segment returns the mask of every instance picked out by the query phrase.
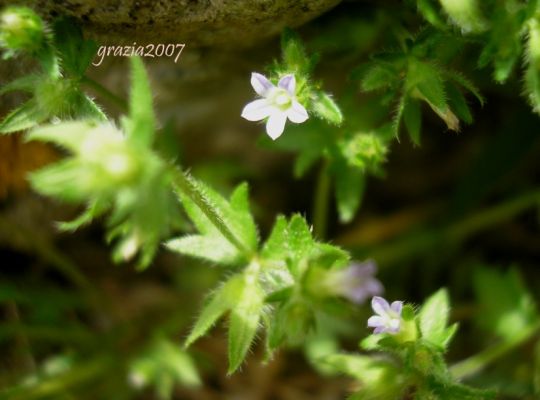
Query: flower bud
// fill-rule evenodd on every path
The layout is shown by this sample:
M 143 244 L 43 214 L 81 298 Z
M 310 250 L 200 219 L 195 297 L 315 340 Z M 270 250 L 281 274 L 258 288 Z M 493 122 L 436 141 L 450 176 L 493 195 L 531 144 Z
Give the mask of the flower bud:
M 27 51 L 33 51 L 39 48 L 44 40 L 44 24 L 40 17 L 32 10 L 26 7 L 8 7 L 0 14 L 0 46 L 12 51 L 16 51 L 20 50 Z

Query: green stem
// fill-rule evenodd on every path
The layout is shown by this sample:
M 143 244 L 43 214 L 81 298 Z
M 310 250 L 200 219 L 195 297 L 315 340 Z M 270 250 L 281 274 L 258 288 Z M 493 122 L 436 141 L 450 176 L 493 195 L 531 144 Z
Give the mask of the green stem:
M 226 239 L 242 253 L 246 256 L 246 259 L 252 259 L 255 255 L 229 228 L 217 211 L 215 206 L 212 205 L 210 201 L 200 189 L 190 175 L 176 168 L 173 170 L 174 176 L 174 182 L 175 190 L 189 198 L 205 215 L 209 220 L 218 230 L 223 236 Z
M 118 96 L 102 85 L 96 81 L 92 79 L 85 75 L 80 82 L 84 84 L 91 88 L 104 97 L 116 105 L 122 112 L 127 113 L 128 111 L 128 105 L 126 101 L 122 98 Z
M 539 321 L 521 334 L 514 337 L 508 341 L 504 341 L 475 355 L 456 364 L 450 369 L 453 376 L 457 379 L 462 379 L 475 374 L 482 370 L 497 359 L 505 355 L 526 342 L 539 332 L 540 328 L 540 321 Z
M 313 224 L 314 236 L 320 240 L 324 240 L 326 235 L 328 222 L 329 204 L 330 196 L 331 182 L 328 169 L 329 169 L 327 159 L 322 164 L 319 172 L 316 189 L 313 210 Z

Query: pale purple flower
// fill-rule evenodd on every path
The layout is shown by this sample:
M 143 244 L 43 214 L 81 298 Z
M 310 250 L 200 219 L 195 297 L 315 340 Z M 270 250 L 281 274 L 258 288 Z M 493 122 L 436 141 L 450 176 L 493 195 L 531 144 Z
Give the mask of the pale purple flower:
M 300 123 L 304 122 L 309 118 L 306 109 L 297 101 L 296 94 L 296 80 L 294 75 L 290 74 L 283 76 L 279 81 L 277 86 L 271 83 L 264 75 L 254 72 L 251 77 L 251 85 L 255 91 L 261 98 L 248 103 L 243 110 L 241 116 L 250 121 L 260 121 L 266 119 L 266 132 L 273 140 L 277 139 L 283 132 L 287 118 L 294 123 Z
M 373 334 L 388 333 L 394 334 L 400 331 L 401 324 L 401 314 L 403 305 L 403 301 L 395 301 L 390 304 L 382 297 L 374 296 L 371 303 L 372 308 L 376 315 L 369 318 L 367 323 L 368 327 L 375 328 Z
M 326 285 L 331 288 L 334 293 L 342 296 L 357 304 L 361 304 L 373 296 L 380 295 L 385 291 L 380 281 L 374 277 L 377 271 L 375 261 L 369 260 L 361 263 L 357 262 L 351 263 L 348 267 L 341 269 L 332 271 L 330 276 L 327 279 Z

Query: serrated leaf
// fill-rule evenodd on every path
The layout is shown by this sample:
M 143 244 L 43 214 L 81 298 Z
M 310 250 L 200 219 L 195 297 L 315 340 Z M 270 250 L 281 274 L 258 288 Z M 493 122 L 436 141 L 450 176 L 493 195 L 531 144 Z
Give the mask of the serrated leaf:
M 135 143 L 137 143 L 144 147 L 149 147 L 153 142 L 155 130 L 155 118 L 153 108 L 152 94 L 148 76 L 143 63 L 139 57 L 131 57 L 131 88 L 129 104 L 130 116 L 130 129 L 127 136 Z
M 229 364 L 228 373 L 231 374 L 235 372 L 244 360 L 254 338 L 260 321 L 264 303 L 264 293 L 257 283 L 246 282 L 246 284 L 239 300 L 231 311 L 229 330 L 228 334 L 229 338 L 228 352 Z
M 33 127 L 44 121 L 46 117 L 34 100 L 29 100 L 21 106 L 9 113 L 0 123 L 0 133 L 6 134 L 25 130 Z
M 427 299 L 421 309 L 418 316 L 419 320 L 419 324 L 423 339 L 440 348 L 445 349 L 448 342 L 455 331 L 456 327 L 451 327 L 449 332 L 447 328 L 450 310 L 448 294 L 446 289 L 441 289 Z
M 232 307 L 240 296 L 244 289 L 245 285 L 244 277 L 240 275 L 235 275 L 227 281 L 224 285 L 211 295 L 209 302 L 204 306 L 202 311 L 185 342 L 185 347 L 189 347 L 194 342 L 201 337 L 216 323 L 218 319 Z
M 320 91 L 315 91 L 312 96 L 312 102 L 311 109 L 316 115 L 332 124 L 336 125 L 340 125 L 343 121 L 343 115 L 338 105 L 334 101 L 327 93 Z
M 408 99 L 405 103 L 403 112 L 403 116 L 404 122 L 412 142 L 416 145 L 420 145 L 421 125 L 421 110 L 420 103 L 413 99 Z
M 221 236 L 189 235 L 170 240 L 166 244 L 167 248 L 178 253 L 189 256 L 199 258 L 215 263 L 223 265 L 234 265 L 238 263 L 239 252 L 234 246 Z

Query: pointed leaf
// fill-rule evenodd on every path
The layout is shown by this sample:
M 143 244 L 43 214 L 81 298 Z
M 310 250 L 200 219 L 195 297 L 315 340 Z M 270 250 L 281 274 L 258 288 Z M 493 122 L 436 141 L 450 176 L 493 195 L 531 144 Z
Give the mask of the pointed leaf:
M 180 238 L 169 240 L 165 245 L 171 250 L 189 256 L 199 258 L 219 264 L 224 265 L 234 265 L 238 263 L 239 254 L 237 249 L 221 236 L 188 235 Z
M 28 129 L 37 125 L 45 120 L 46 116 L 44 114 L 39 108 L 34 100 L 29 100 L 21 106 L 9 113 L 0 123 L 0 133 L 11 133 Z
M 416 145 L 420 145 L 421 123 L 421 108 L 419 102 L 411 98 L 407 100 L 403 112 L 403 116 L 404 122 L 412 142 Z
M 340 125 L 343 121 L 343 115 L 339 107 L 329 95 L 324 92 L 320 91 L 315 91 L 313 94 L 312 103 L 311 107 L 314 113 L 321 118 L 335 125 Z
M 428 298 L 424 303 L 419 314 L 419 324 L 423 339 L 439 347 L 443 348 L 448 340 L 446 330 L 450 313 L 448 294 L 445 288 L 440 290 Z
M 211 295 L 209 302 L 204 307 L 185 343 L 185 347 L 189 347 L 194 342 L 208 331 L 224 313 L 231 309 L 244 290 L 245 282 L 243 276 L 235 275 L 226 282 L 218 291 Z
M 228 352 L 229 364 L 228 373 L 231 374 L 235 372 L 244 360 L 254 338 L 260 321 L 264 302 L 264 293 L 256 283 L 246 282 L 246 283 L 239 302 L 234 307 L 231 311 L 230 319 L 230 323 L 228 335 L 229 339 Z
M 130 126 L 129 139 L 145 147 L 151 146 L 154 138 L 155 124 L 155 118 L 153 108 L 152 94 L 149 81 L 148 76 L 143 63 L 139 57 L 131 57 L 131 87 L 129 107 L 130 109 Z

